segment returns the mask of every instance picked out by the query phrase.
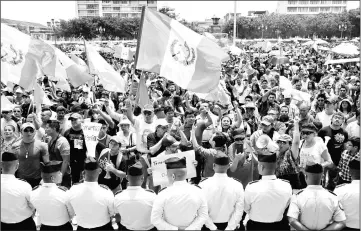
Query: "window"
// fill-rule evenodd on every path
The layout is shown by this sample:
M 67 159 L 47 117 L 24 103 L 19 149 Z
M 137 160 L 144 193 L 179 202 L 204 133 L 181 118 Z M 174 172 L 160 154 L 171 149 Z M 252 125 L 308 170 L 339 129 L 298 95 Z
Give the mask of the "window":
M 142 7 L 132 7 L 132 11 L 141 11 L 142 9 Z
M 120 7 L 113 7 L 113 11 L 120 11 Z
M 330 7 L 321 7 L 320 10 L 320 12 L 329 12 L 330 11 Z
M 102 1 L 102 3 L 110 3 L 110 1 Z
M 310 7 L 309 10 L 309 12 L 319 12 L 319 7 Z
M 122 13 L 121 12 L 120 17 L 125 18 L 123 17 L 127 17 L 127 14 Z
M 299 7 L 298 10 L 298 12 L 308 12 L 308 7 Z
M 105 11 L 112 11 L 112 8 L 110 7 L 102 7 L 102 10 Z
M 128 1 L 121 1 L 121 4 L 128 4 Z
M 155 1 L 147 1 L 148 6 L 150 4 L 155 4 Z
M 308 1 L 299 1 L 299 4 L 302 5 L 306 5 L 310 2 Z
M 341 11 L 341 7 L 333 7 L 332 10 L 332 12 L 340 12 Z
M 318 4 L 321 2 L 319 1 L 310 1 L 310 4 L 315 4 L 313 5 Z
M 113 1 L 113 4 L 120 4 L 120 1 Z
M 87 9 L 87 5 L 78 5 L 78 9 Z
M 294 5 L 297 4 L 297 1 L 288 1 L 289 6 L 290 5 Z
M 113 15 L 110 13 L 103 13 L 103 16 L 106 17 L 111 17 Z
M 87 5 L 87 9 L 98 9 L 98 5 L 94 4 L 89 4 L 91 5 Z
M 327 1 L 321 1 L 321 4 L 328 4 Z
M 342 1 L 332 1 L 333 4 L 342 4 Z
M 288 7 L 287 10 L 287 12 L 297 12 L 297 7 Z
M 88 10 L 88 13 L 93 14 L 97 11 L 92 10 Z

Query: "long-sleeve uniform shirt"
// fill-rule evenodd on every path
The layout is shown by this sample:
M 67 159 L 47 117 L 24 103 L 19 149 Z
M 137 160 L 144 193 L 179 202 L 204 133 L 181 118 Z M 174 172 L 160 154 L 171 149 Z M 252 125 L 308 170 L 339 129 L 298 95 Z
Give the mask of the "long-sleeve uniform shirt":
M 205 224 L 209 229 L 214 230 L 218 229 L 214 223 L 228 223 L 226 230 L 235 230 L 237 226 L 242 218 L 244 207 L 244 191 L 242 183 L 232 178 L 228 177 L 226 173 L 222 174 L 217 173 L 212 177 L 208 178 L 200 183 L 199 185 L 206 197 L 208 208 L 208 212 L 209 216 Z
M 158 194 L 153 206 L 151 217 L 152 224 L 159 230 L 176 230 L 180 229 L 191 230 L 200 230 L 206 221 L 208 214 L 207 202 L 201 189 L 196 186 L 188 184 L 186 181 L 175 181 L 173 185 L 163 190 Z
M 328 226 L 333 221 L 340 222 L 346 219 L 345 215 L 336 195 L 332 192 L 325 189 L 320 185 L 309 185 L 303 190 L 294 195 L 293 195 L 287 216 L 299 220 L 304 226 L 310 230 L 321 230 Z

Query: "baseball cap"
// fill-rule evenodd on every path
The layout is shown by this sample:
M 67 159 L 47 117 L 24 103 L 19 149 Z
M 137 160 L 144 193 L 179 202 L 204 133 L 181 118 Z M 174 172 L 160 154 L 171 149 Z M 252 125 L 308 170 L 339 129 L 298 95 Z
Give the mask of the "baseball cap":
M 119 124 L 120 126 L 122 124 L 127 125 L 131 125 L 131 121 L 130 123 L 129 119 L 122 119 Z
M 285 98 L 291 98 L 291 92 L 287 91 L 283 92 L 284 99 Z
M 169 135 L 167 136 L 164 138 L 163 138 L 162 142 L 162 146 L 164 147 L 168 147 L 172 145 L 177 146 L 181 143 L 179 142 L 172 136 Z
M 335 102 L 334 98 L 330 97 L 328 98 L 326 98 L 325 103 L 328 103 L 335 104 Z
M 146 104 L 145 106 L 144 104 L 143 111 L 147 111 L 154 112 L 154 107 L 150 104 Z
M 21 93 L 22 95 L 23 91 L 19 88 L 16 88 L 18 89 L 14 92 L 17 93 Z
M 82 115 L 79 115 L 81 114 L 74 112 L 76 113 L 72 113 L 69 117 L 68 120 L 75 119 L 82 119 Z
M 221 154 L 219 154 L 215 156 L 214 164 L 218 165 L 225 166 L 229 165 L 230 161 L 229 157 L 223 153 Z
M 250 103 L 247 103 L 241 107 L 248 108 L 256 108 L 255 104 L 252 102 L 248 102 Z
M 166 167 L 168 169 L 177 169 L 186 168 L 186 157 L 181 158 L 175 157 L 171 157 L 173 158 L 170 158 L 165 161 Z
M 288 142 L 292 141 L 292 140 L 291 136 L 287 135 L 288 134 L 284 134 L 277 138 L 277 141 L 284 141 Z
M 56 109 L 57 113 L 59 111 L 66 111 L 66 108 L 63 106 L 58 106 Z
M 267 116 L 264 116 L 261 122 L 261 124 L 264 124 L 268 126 L 272 124 L 273 122 L 274 124 L 274 120 L 273 117 L 269 116 L 265 115 Z
M 257 140 L 256 141 L 256 146 L 261 149 L 267 148 L 265 149 L 267 149 L 272 153 L 276 152 L 279 148 L 277 144 L 271 140 L 271 139 L 268 135 L 262 134 L 264 135 L 259 136 Z
M 121 140 L 120 137 L 116 136 L 112 136 L 109 141 L 110 143 L 110 141 L 114 141 L 118 143 L 119 144 L 121 144 Z
M 18 160 L 18 156 L 14 153 L 8 152 L 4 152 L 2 155 L 1 160 L 2 158 L 2 162 L 8 162 Z
M 22 131 L 26 128 L 30 127 L 34 129 L 35 131 L 35 127 L 33 123 L 32 123 L 26 122 L 28 123 L 24 123 L 21 127 L 21 131 Z
M 157 128 L 159 126 L 169 126 L 168 122 L 164 119 L 157 119 L 155 122 L 155 127 Z

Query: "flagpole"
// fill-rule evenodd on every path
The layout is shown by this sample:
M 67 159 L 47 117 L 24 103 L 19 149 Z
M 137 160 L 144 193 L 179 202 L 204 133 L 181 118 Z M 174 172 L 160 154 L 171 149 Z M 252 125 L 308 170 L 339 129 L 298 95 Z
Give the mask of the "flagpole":
M 139 57 L 139 50 L 141 41 L 141 37 L 143 29 L 144 20 L 145 12 L 145 6 L 142 6 L 142 11 L 140 25 L 138 32 L 137 45 L 135 57 L 134 64 L 134 69 L 137 69 L 138 55 Z
M 234 18 L 233 33 L 233 46 L 237 45 L 236 44 L 236 21 L 237 17 L 236 16 L 236 11 L 237 3 L 238 2 L 234 1 Z

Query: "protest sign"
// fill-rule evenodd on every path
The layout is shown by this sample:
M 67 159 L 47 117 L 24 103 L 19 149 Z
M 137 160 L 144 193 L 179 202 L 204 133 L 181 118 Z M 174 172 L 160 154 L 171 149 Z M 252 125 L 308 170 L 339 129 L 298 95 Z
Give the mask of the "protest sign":
M 87 149 L 87 155 L 93 157 L 95 157 L 95 149 L 98 142 L 98 140 L 97 139 L 102 125 L 100 123 L 88 122 L 87 122 L 82 124 L 82 129 L 84 134 L 85 142 Z
M 153 158 L 151 158 L 152 173 L 153 179 L 153 183 L 155 186 L 159 185 L 166 186 L 169 184 L 168 182 L 166 165 L 165 164 L 165 160 L 166 160 L 173 157 L 177 157 L 181 158 L 186 157 L 187 176 L 187 180 L 191 178 L 196 177 L 196 170 L 194 165 L 193 162 L 195 159 L 195 154 L 193 150 L 192 151 L 188 151 L 174 154 L 161 155 Z

